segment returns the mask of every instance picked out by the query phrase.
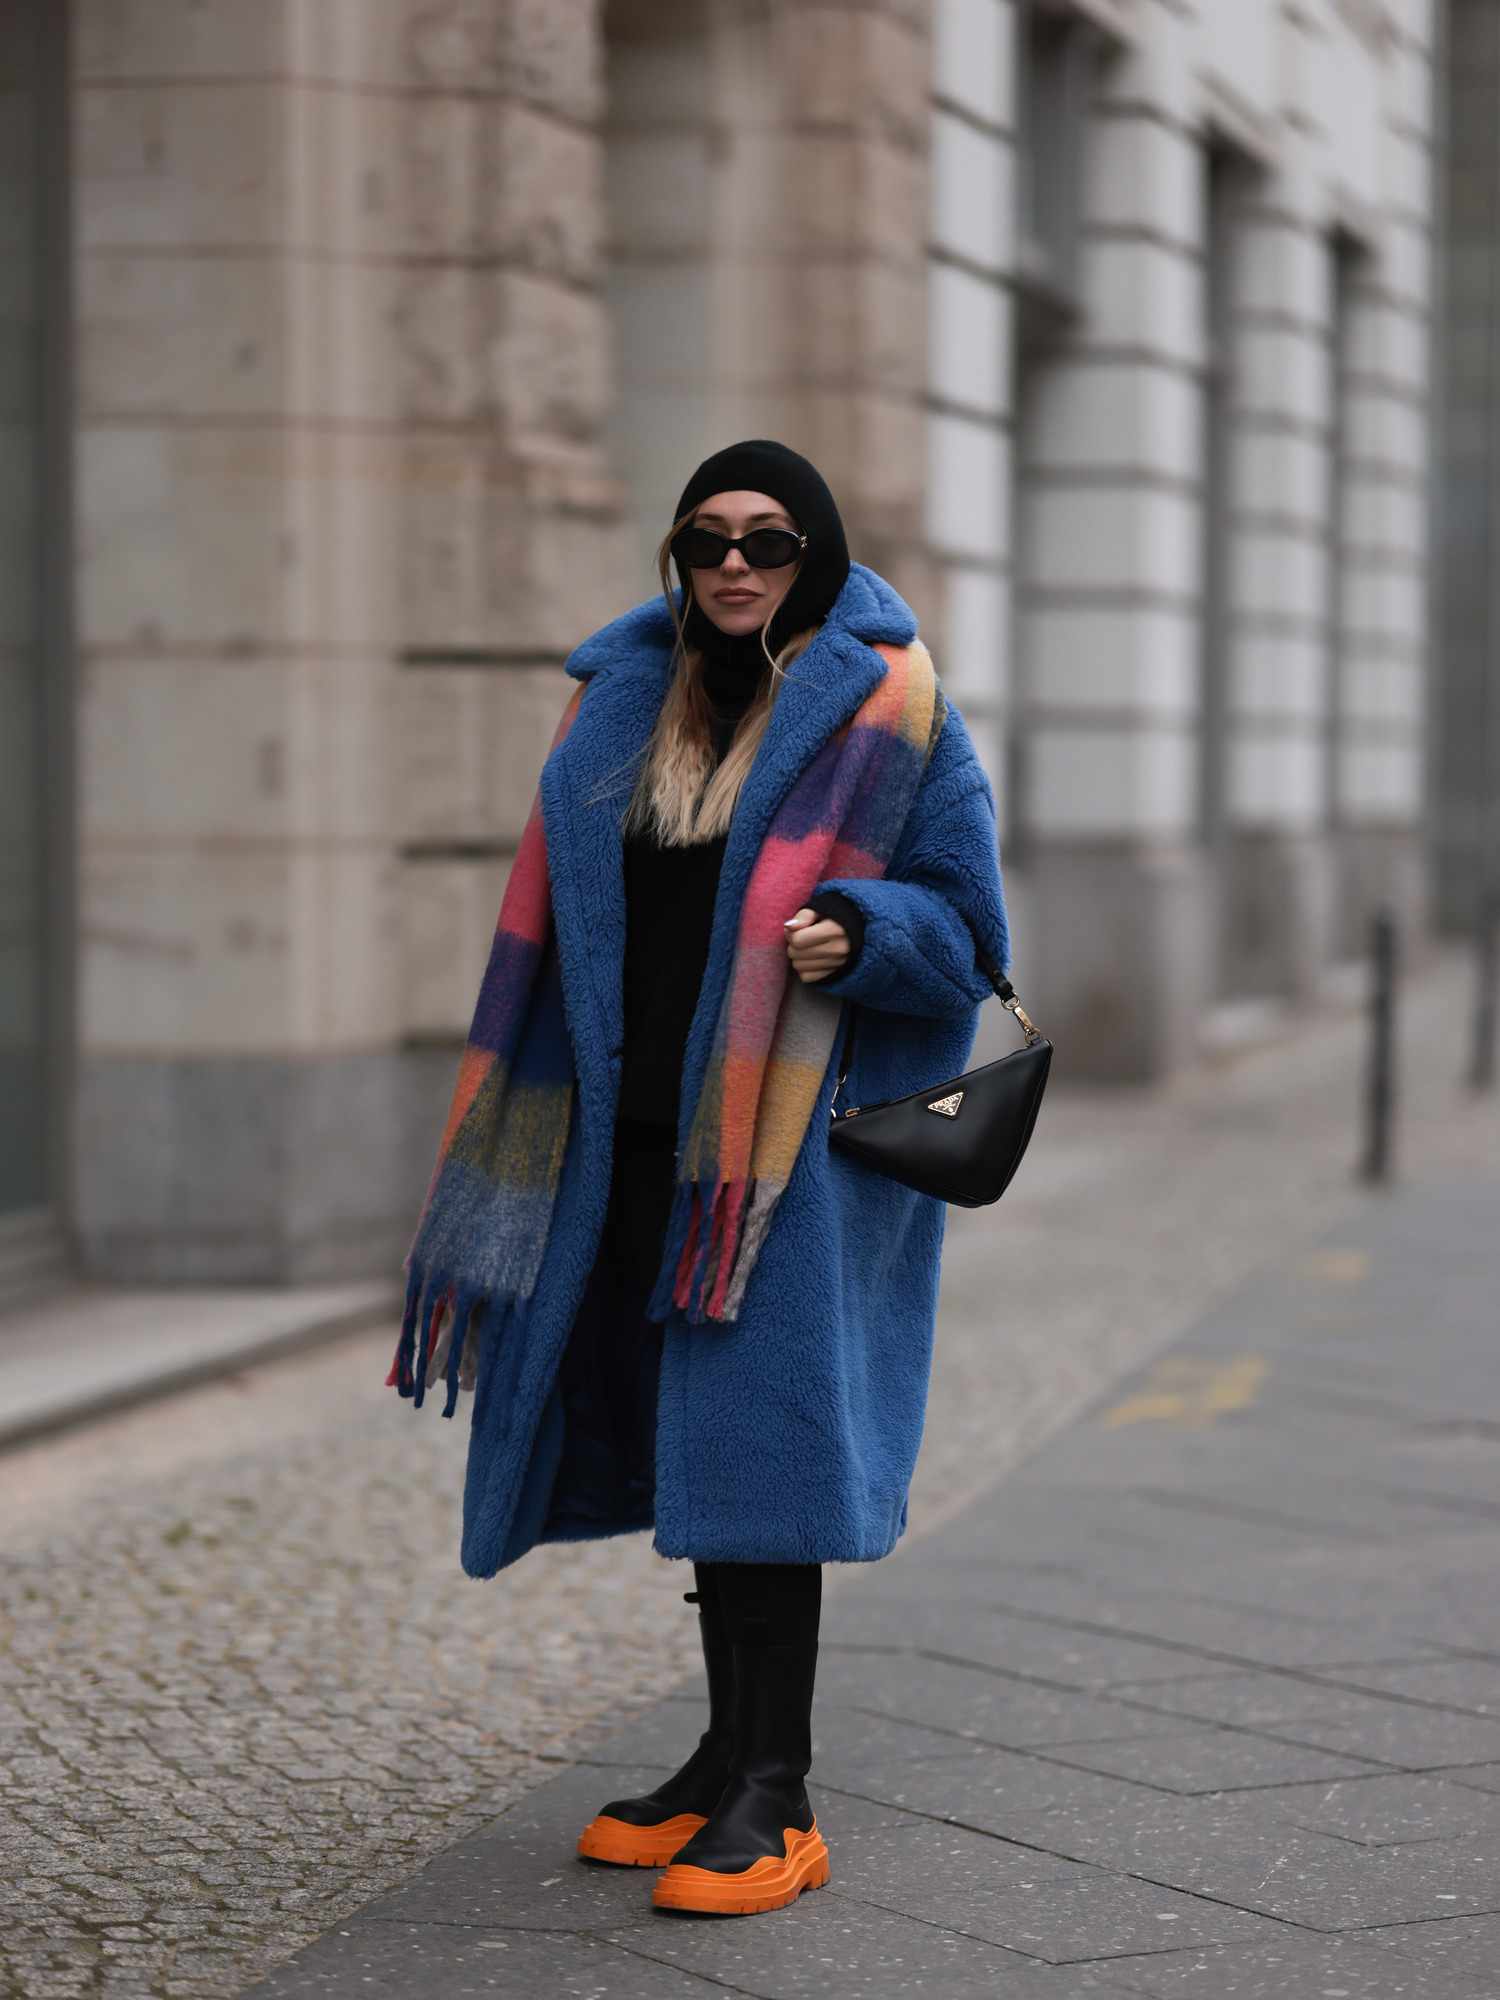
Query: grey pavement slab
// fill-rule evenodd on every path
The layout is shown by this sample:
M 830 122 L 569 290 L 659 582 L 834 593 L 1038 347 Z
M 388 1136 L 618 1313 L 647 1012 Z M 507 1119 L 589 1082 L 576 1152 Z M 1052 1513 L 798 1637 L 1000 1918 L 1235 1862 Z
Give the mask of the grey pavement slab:
M 1500 1718 L 1500 1660 L 1435 1658 L 1400 1666 L 1371 1666 L 1337 1675 L 1340 1683 L 1363 1691 L 1395 1695 L 1475 1715 Z
M 1466 1766 L 1456 1770 L 1444 1773 L 1444 1777 L 1451 1783 L 1480 1790 L 1490 1794 L 1500 1794 L 1500 1763 L 1474 1766 Z
M 870 1713 L 945 1728 L 1006 1748 L 1165 1734 L 1181 1725 L 1172 1717 L 1085 1692 L 1019 1683 L 974 1665 L 929 1656 L 901 1655 L 874 1663 L 869 1656 L 840 1652 L 819 1660 L 819 1705 L 826 1699 L 843 1700 Z
M 1074 1817 L 1055 1811 L 1044 1819 L 1019 1819 L 1011 1837 L 1106 1866 L 1127 1866 L 1142 1877 L 1316 1931 L 1339 1932 L 1387 1922 L 1408 1922 L 1484 1912 L 1500 1905 L 1500 1837 L 1492 1834 L 1370 1848 L 1292 1827 L 1262 1826 L 1249 1831 L 1244 1824 L 1205 1841 L 1206 1823 L 1172 1826 L 1142 1818 L 1115 1844 L 1099 1839 Z
M 1436 1922 L 1378 1927 L 1361 1934 L 1360 1943 L 1388 1950 L 1405 1963 L 1421 1970 L 1441 1993 L 1462 1990 L 1462 1982 L 1473 1979 L 1487 1995 L 1500 1991 L 1500 1910 L 1479 1916 L 1453 1918 Z M 1453 1981 L 1452 1988 L 1439 1982 Z
M 1435 1777 L 1402 1773 L 1321 1784 L 1305 1784 L 1267 1790 L 1251 1802 L 1269 1819 L 1338 1837 L 1362 1846 L 1381 1846 L 1500 1832 L 1500 1799 L 1452 1780 L 1462 1773 Z
M 1100 1742 L 1058 1746 L 1044 1755 L 1072 1767 L 1127 1779 L 1157 1790 L 1198 1795 L 1360 1775 L 1369 1766 L 1360 1759 L 1337 1755 L 1267 1735 L 1209 1726 L 1185 1729 L 1167 1736 L 1136 1737 L 1120 1742 Z
M 1410 1664 L 1442 1656 L 1402 1628 L 1388 1629 L 1378 1621 L 1294 1616 L 1248 1602 L 1213 1601 L 1185 1588 L 1170 1592 L 1147 1584 L 1132 1592 L 1118 1581 L 1091 1606 L 1080 1589 L 1067 1609 L 1011 1604 L 996 1612 L 1057 1627 L 1075 1647 L 1091 1639 L 1118 1645 L 1148 1645 L 1153 1650 L 1152 1669 L 1140 1679 L 1182 1679 L 1241 1668 L 1329 1669 L 1367 1662 L 1372 1665 Z M 1227 1565 L 1220 1565 L 1220 1581 L 1228 1584 Z
M 700 1919 L 688 1914 L 657 1913 L 649 1926 L 635 1927 L 615 1941 L 640 1956 L 646 1969 L 669 1967 L 702 1974 L 719 1990 L 758 1996 L 758 2000 L 827 2000 L 830 1994 L 928 1995 L 934 2000 L 1086 2000 L 1112 1992 L 1106 1968 L 1079 1966 L 1054 1968 L 948 1926 L 856 1901 L 830 1886 L 802 1894 L 788 1919 Z M 649 1996 L 655 1989 L 645 1982 L 617 1990 Z
M 265 2000 L 316 2000 L 352 1992 L 395 2000 L 459 2000 L 474 1994 L 557 1996 L 557 2000 L 656 2000 L 702 2000 L 725 1989 L 715 1980 L 631 1954 L 616 1943 L 565 1931 L 464 1929 L 375 1920 L 359 1914 L 273 1972 L 253 1990 Z
M 1131 1992 L 1165 1999 L 1200 2000 L 1493 2000 L 1497 1989 L 1492 1978 L 1471 1979 L 1456 1966 L 1432 1969 L 1415 1962 L 1386 1962 L 1366 1943 L 1341 1940 L 1310 1940 L 1285 1929 L 1273 1943 L 1227 1946 L 1144 1957 L 1114 1965 L 1110 1976 Z
M 1096 1867 L 1042 1855 L 970 1830 L 928 1822 L 887 1824 L 874 1832 L 855 1870 L 840 1881 L 841 1894 L 1003 1945 L 1053 1964 L 1103 1961 L 1115 1955 L 1162 1948 L 1163 1939 L 1182 1945 L 1258 1937 L 1276 1927 L 1263 1917 Z
M 830 1842 L 831 1883 L 760 1919 L 698 1920 L 649 1910 L 650 1872 L 592 1869 L 572 1855 L 578 1827 L 606 1798 L 653 1784 L 695 1740 L 706 1710 L 695 1687 L 587 1738 L 580 1762 L 518 1801 L 254 1990 L 265 1997 L 403 1990 L 430 1992 L 697 1993 L 990 1996 L 1203 1995 L 1212 2000 L 1462 2000 L 1500 1992 L 1500 1604 L 1492 1586 L 1500 1548 L 1493 1320 L 1495 1187 L 1455 1181 L 1369 1200 L 1301 1263 L 1235 1288 L 1160 1365 L 1126 1381 L 1001 1485 L 928 1536 L 840 1585 L 826 1603 L 809 1789 Z
M 1325 1675 L 1316 1682 L 1287 1675 L 1256 1674 L 1221 1676 L 1134 1689 L 1134 1698 L 1154 1709 L 1230 1724 L 1338 1752 L 1356 1751 L 1361 1758 L 1409 1770 L 1481 1763 L 1500 1759 L 1500 1720 L 1433 1706 L 1408 1698 L 1391 1699 L 1332 1683 Z

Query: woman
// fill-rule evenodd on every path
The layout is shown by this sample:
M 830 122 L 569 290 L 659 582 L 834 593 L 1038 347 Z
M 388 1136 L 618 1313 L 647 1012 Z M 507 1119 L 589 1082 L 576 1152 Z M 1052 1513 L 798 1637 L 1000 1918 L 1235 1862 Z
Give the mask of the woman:
M 579 1852 L 602 1862 L 667 1866 L 652 1895 L 657 1906 L 740 1913 L 779 1907 L 828 1879 L 828 1854 L 806 1791 L 823 1562 L 878 1560 L 903 1534 L 929 1376 L 945 1207 L 827 1146 L 846 1000 L 864 1003 L 845 1105 L 903 1095 L 965 1068 L 989 981 L 976 964 L 976 944 L 1004 970 L 1010 961 L 992 790 L 958 710 L 944 699 L 909 607 L 875 571 L 849 558 L 836 502 L 814 466 L 782 445 L 756 438 L 715 453 L 689 479 L 658 555 L 663 592 L 602 627 L 566 659 L 575 687 L 556 730 L 510 879 L 422 1217 L 408 1260 L 407 1310 L 389 1382 L 417 1403 L 442 1374 L 451 1416 L 460 1385 L 475 1388 L 460 1558 L 469 1575 L 491 1576 L 538 1544 L 653 1529 L 658 1554 L 692 1559 L 710 1698 L 710 1723 L 683 1767 L 650 1795 L 607 1803 L 580 1837 Z

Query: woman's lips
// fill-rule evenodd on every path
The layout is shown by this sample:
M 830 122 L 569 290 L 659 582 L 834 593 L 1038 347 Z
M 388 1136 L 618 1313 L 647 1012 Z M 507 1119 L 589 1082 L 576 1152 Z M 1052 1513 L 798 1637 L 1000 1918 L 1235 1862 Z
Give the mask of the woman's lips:
M 749 592 L 720 592 L 718 596 L 718 601 L 726 603 L 746 603 L 754 601 L 756 594 Z

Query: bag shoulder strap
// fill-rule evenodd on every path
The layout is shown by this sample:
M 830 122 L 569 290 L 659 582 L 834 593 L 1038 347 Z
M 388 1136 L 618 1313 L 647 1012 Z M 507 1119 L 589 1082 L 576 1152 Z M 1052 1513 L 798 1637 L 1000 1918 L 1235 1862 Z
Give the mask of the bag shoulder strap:
M 969 924 L 977 961 L 1005 1008 L 1012 1012 L 1021 1027 L 1028 1047 L 1043 1038 L 1022 1007 L 1012 984 L 982 947 Z M 845 1031 L 838 1076 L 833 1098 L 836 1102 L 845 1080 L 851 1063 L 858 1004 L 851 998 L 847 998 Z

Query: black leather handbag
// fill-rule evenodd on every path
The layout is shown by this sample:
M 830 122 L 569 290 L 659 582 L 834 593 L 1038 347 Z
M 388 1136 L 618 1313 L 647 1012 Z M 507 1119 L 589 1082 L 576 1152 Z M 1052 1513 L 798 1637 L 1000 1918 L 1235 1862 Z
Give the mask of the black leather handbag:
M 839 1075 L 831 1103 L 830 1146 L 860 1163 L 919 1191 L 968 1208 L 995 1202 L 1010 1182 L 1031 1138 L 1050 1067 L 1053 1045 L 1032 1025 L 1007 979 L 976 943 L 976 956 L 1005 1008 L 1013 1013 L 1026 1039 L 1022 1048 L 968 1072 L 902 1097 L 838 1109 L 851 1058 L 857 1005 L 849 1004 Z

